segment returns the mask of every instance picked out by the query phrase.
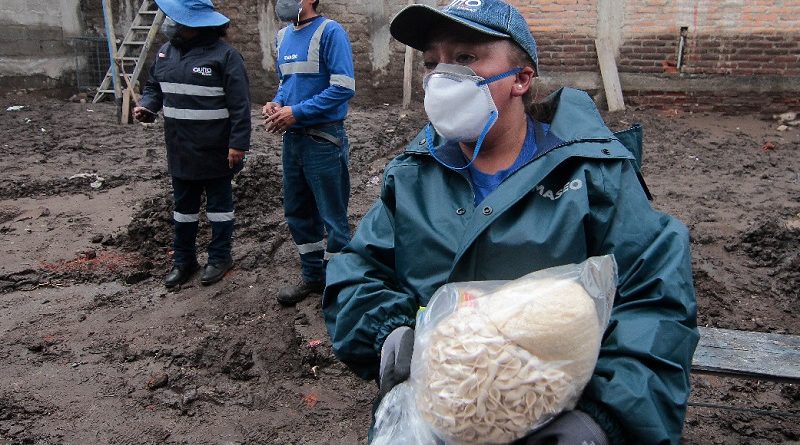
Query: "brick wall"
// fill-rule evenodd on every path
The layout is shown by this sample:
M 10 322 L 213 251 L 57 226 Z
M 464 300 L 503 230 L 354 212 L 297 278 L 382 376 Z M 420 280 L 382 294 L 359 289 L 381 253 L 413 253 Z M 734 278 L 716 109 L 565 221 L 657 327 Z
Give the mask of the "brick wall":
M 509 2 L 516 6 L 527 20 L 539 48 L 540 68 L 541 73 L 588 71 L 595 71 L 597 66 L 594 43 L 596 34 L 597 16 L 596 0 L 554 0 L 546 2 L 542 1 L 513 0 Z
M 733 91 L 701 91 L 667 92 L 645 91 L 629 91 L 626 95 L 626 102 L 630 105 L 634 105 L 649 108 L 676 110 L 693 113 L 715 111 L 729 114 L 758 113 L 767 116 L 791 110 L 800 110 L 800 96 L 780 93 L 741 93 Z
M 540 68 L 543 74 L 598 72 L 594 42 L 601 26 L 608 26 L 618 52 L 618 69 L 622 73 L 677 74 L 681 29 L 686 27 L 681 72 L 692 75 L 755 76 L 800 76 L 800 0 L 634 0 L 626 2 L 615 0 L 552 0 L 548 1 L 510 0 L 525 16 L 540 48 Z M 402 91 L 403 47 L 388 38 L 388 20 L 408 2 L 401 0 L 363 0 L 359 1 L 323 0 L 319 10 L 341 22 L 349 32 L 353 43 L 359 93 L 370 100 L 376 96 L 396 100 Z M 277 28 L 270 0 L 223 1 L 219 6 L 233 18 L 241 32 L 241 46 L 249 61 L 257 97 L 274 93 L 274 66 L 271 61 L 263 61 L 253 38 L 258 19 L 275 22 L 268 27 Z M 262 5 L 263 14 L 253 14 L 252 4 Z M 447 0 L 427 3 L 447 4 Z M 420 79 L 417 71 L 415 86 Z M 604 3 L 606 12 L 600 12 Z
M 406 3 L 400 1 L 352 0 L 321 0 L 319 12 L 341 23 L 348 32 L 353 50 L 357 87 L 356 100 L 373 101 L 376 97 L 386 101 L 395 101 L 402 95 L 402 81 L 404 58 L 404 47 L 390 38 L 388 27 L 390 20 Z M 274 35 L 283 25 L 274 16 L 274 0 L 217 0 L 218 8 L 232 19 L 229 41 L 245 56 L 251 81 L 254 101 L 263 102 L 273 97 L 277 84 L 274 56 Z
M 758 0 L 636 0 L 620 3 L 622 12 L 618 25 L 621 32 L 618 62 L 619 72 L 654 73 L 677 73 L 681 28 L 686 27 L 681 71 L 688 74 L 728 75 L 740 76 L 761 75 L 800 76 L 800 1 Z M 527 19 L 541 49 L 542 70 L 562 72 L 596 71 L 597 62 L 594 45 L 598 27 L 597 0 L 556 0 L 545 3 L 520 0 L 511 0 Z
M 523 12 L 540 47 L 540 67 L 543 74 L 585 88 L 601 89 L 594 43 L 599 34 L 608 37 L 617 51 L 617 62 L 626 96 L 636 101 L 650 91 L 659 91 L 657 87 L 627 86 L 625 76 L 642 74 L 660 77 L 677 77 L 681 29 L 686 28 L 681 71 L 685 76 L 751 79 L 755 76 L 791 83 L 790 88 L 782 87 L 777 95 L 797 94 L 800 82 L 800 0 L 597 0 L 508 0 Z M 371 102 L 392 102 L 401 99 L 404 47 L 390 38 L 387 26 L 392 17 L 407 4 L 407 0 L 321 0 L 320 12 L 342 23 L 349 33 L 353 45 L 357 87 L 356 100 Z M 277 84 L 274 66 L 273 41 L 275 32 L 283 25 L 274 18 L 274 0 L 214 0 L 220 10 L 233 19 L 229 39 L 245 56 L 253 88 L 254 101 L 262 102 L 272 97 Z M 96 23 L 97 8 L 91 9 L 92 0 L 80 0 L 86 23 Z M 414 88 L 417 99 L 420 92 L 420 57 L 416 55 Z M 132 0 L 114 0 L 121 13 Z M 414 0 L 431 4 L 445 5 L 450 0 Z M 700 100 L 706 96 L 695 92 L 686 96 Z M 671 92 L 665 98 L 679 93 Z
M 800 76 L 800 1 L 758 0 L 685 0 L 677 1 L 657 0 L 639 1 L 627 3 L 624 25 L 625 42 L 620 49 L 620 71 L 627 72 L 674 73 L 678 59 L 681 26 L 686 28 L 686 36 L 682 72 L 689 74 L 748 76 L 755 75 Z

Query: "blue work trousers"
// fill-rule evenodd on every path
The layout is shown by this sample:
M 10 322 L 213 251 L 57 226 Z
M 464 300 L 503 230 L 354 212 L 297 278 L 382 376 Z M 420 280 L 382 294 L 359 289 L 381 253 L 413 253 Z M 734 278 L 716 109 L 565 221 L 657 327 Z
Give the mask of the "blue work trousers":
M 212 238 L 208 247 L 208 263 L 217 265 L 224 264 L 231 261 L 232 238 L 234 227 L 234 207 L 231 181 L 232 177 L 228 177 L 200 180 L 188 180 L 172 177 L 173 193 L 175 202 L 174 217 L 175 236 L 173 245 L 174 253 L 174 265 L 180 267 L 188 267 L 197 264 L 196 249 L 196 239 L 198 228 L 202 194 L 206 193 L 206 214 L 211 226 Z
M 309 134 L 307 129 L 291 129 L 283 135 L 283 168 L 284 212 L 290 232 L 300 254 L 303 281 L 308 282 L 325 281 L 325 265 L 331 256 L 341 251 L 350 239 L 347 211 L 350 191 L 349 165 L 349 143 L 342 123 L 312 127 L 314 131 Z M 330 138 L 320 137 L 317 132 L 324 132 Z M 324 240 L 327 232 L 327 248 Z M 328 139 L 334 139 L 338 144 Z

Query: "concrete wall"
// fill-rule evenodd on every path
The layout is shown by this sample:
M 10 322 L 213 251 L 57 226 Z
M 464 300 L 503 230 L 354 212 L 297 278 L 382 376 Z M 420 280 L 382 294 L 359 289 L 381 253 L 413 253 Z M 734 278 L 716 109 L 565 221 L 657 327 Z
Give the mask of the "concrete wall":
M 4 30 L 0 35 L 0 89 L 19 88 L 48 88 L 60 86 L 74 69 L 74 53 L 65 39 L 81 35 L 82 30 L 79 0 L 1 0 L 0 5 L 0 26 Z

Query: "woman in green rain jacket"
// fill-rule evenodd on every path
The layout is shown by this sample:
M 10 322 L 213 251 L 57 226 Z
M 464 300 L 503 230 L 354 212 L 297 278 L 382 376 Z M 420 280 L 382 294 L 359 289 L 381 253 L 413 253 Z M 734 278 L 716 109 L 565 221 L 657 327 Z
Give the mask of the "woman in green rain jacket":
M 449 282 L 514 279 L 536 270 L 583 261 L 592 256 L 614 254 L 619 270 L 618 292 L 593 376 L 576 407 L 600 426 L 610 443 L 679 443 L 689 392 L 689 370 L 697 340 L 696 311 L 687 228 L 676 219 L 653 209 L 638 174 L 635 157 L 605 125 L 589 95 L 575 89 L 561 89 L 545 100 L 539 120 L 528 119 L 528 136 L 535 138 L 536 154 L 506 178 L 476 205 L 475 188 L 466 169 L 447 168 L 448 141 L 429 131 L 422 131 L 404 152 L 386 166 L 380 198 L 362 220 L 351 243 L 328 266 L 323 308 L 335 355 L 365 380 L 378 377 L 382 349 L 388 336 L 399 327 L 414 327 L 416 313 L 441 285 Z M 395 38 L 413 46 L 397 28 L 408 8 L 396 17 L 391 27 Z M 535 55 L 513 29 L 504 31 L 535 61 Z M 464 20 L 481 20 L 447 8 L 430 11 Z M 427 65 L 430 47 L 422 43 Z M 493 90 L 501 118 L 504 111 Z M 448 62 L 435 57 L 432 62 Z M 484 0 L 483 4 L 503 3 Z

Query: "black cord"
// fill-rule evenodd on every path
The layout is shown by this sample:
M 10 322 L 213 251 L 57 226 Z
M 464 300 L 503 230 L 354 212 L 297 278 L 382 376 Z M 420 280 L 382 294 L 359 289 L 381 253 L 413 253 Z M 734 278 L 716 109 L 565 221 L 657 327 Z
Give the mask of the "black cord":
M 301 20 L 297 22 L 296 22 L 295 26 L 301 26 L 314 20 L 320 17 L 323 17 L 320 15 L 318 15 L 313 17 Z

